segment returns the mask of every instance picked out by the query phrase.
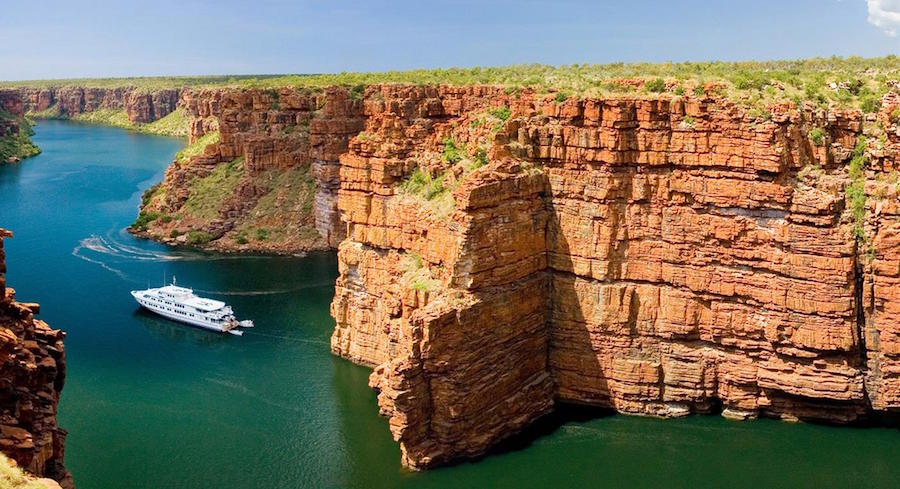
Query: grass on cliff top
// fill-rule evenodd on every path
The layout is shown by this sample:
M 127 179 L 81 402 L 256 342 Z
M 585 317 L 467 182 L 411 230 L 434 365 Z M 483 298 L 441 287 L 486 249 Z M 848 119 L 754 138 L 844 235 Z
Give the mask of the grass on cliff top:
M 33 479 L 24 473 L 23 470 L 17 467 L 12 467 L 8 458 L 4 455 L 0 454 L 0 489 L 47 489 L 46 485 Z
M 205 219 L 214 219 L 219 216 L 219 212 L 223 204 L 232 194 L 244 172 L 243 160 L 242 156 L 230 162 L 220 164 L 206 177 L 194 179 L 189 188 L 190 195 L 183 208 L 193 216 Z
M 582 64 L 551 66 L 534 64 L 497 67 L 455 68 L 361 73 L 348 72 L 332 74 L 193 77 L 162 77 L 15 81 L 0 82 L 0 87 L 9 88 L 23 86 L 37 88 L 68 86 L 101 87 L 117 87 L 132 86 L 150 90 L 164 88 L 229 86 L 262 88 L 291 87 L 322 87 L 332 85 L 358 87 L 370 84 L 393 83 L 428 85 L 442 84 L 461 85 L 486 84 L 506 86 L 512 93 L 523 86 L 557 94 L 557 101 L 562 102 L 569 96 L 608 96 L 631 93 L 651 95 L 668 91 L 677 95 L 697 90 L 699 84 L 716 82 L 722 85 L 722 94 L 754 104 L 782 100 L 811 100 L 820 104 L 834 103 L 840 106 L 859 107 L 867 111 L 874 110 L 877 99 L 890 88 L 892 80 L 900 78 L 900 57 L 891 55 L 882 58 L 838 57 L 778 61 L 649 63 Z M 622 79 L 642 79 L 645 83 L 632 86 L 615 82 Z
M 219 131 L 215 131 L 206 134 L 197 139 L 195 142 L 189 145 L 177 153 L 176 154 L 176 160 L 180 163 L 184 163 L 193 157 L 202 154 L 207 146 L 213 144 L 217 144 L 219 140 Z

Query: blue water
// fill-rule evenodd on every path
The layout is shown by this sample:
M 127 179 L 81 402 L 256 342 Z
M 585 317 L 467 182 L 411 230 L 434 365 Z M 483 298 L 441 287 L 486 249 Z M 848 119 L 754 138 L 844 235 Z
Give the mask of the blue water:
M 44 153 L 17 165 L 0 167 L 0 225 L 17 233 L 7 242 L 8 280 L 22 300 L 42 302 L 42 318 L 67 332 L 68 377 L 60 408 L 60 424 L 69 430 L 66 463 L 80 488 L 268 488 L 335 487 L 365 488 L 530 487 L 900 487 L 900 432 L 891 428 L 840 428 L 769 421 L 730 422 L 716 416 L 669 421 L 568 411 L 538 424 L 533 430 L 480 461 L 417 474 L 401 469 L 399 449 L 391 439 L 386 420 L 378 416 L 374 393 L 366 386 L 369 371 L 331 355 L 328 342 L 333 325 L 328 310 L 336 274 L 336 259 L 331 252 L 296 258 L 221 256 L 173 249 L 131 237 L 123 229 L 135 218 L 141 192 L 159 179 L 183 141 L 129 133 L 118 129 L 47 121 L 37 126 L 35 140 Z M 207 295 L 231 302 L 240 316 L 254 319 L 257 326 L 242 337 L 226 337 L 176 324 L 139 311 L 127 291 L 156 284 L 173 275 Z

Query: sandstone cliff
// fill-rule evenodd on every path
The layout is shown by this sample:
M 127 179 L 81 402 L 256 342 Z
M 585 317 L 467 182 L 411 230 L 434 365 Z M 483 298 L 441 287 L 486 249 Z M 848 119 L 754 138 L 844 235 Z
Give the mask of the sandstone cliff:
M 715 411 L 732 418 L 770 417 L 850 422 L 877 412 L 900 411 L 900 380 L 896 285 L 900 258 L 897 252 L 896 121 L 891 121 L 895 100 L 888 96 L 881 114 L 886 135 L 864 142 L 862 113 L 785 104 L 756 115 L 725 99 L 706 96 L 558 100 L 528 92 L 516 95 L 494 87 L 382 87 L 365 91 L 365 131 L 351 140 L 340 161 L 338 204 L 348 235 L 338 249 L 340 270 L 332 312 L 337 323 L 331 346 L 335 353 L 376 368 L 370 379 L 408 466 L 418 468 L 478 455 L 562 402 L 608 407 L 624 413 L 663 416 Z
M 167 171 L 165 180 L 146 195 L 135 231 L 157 239 L 224 250 L 289 252 L 338 247 L 340 273 L 331 310 L 336 321 L 331 349 L 341 356 L 375 368 L 370 380 L 408 467 L 423 468 L 461 458 L 476 457 L 563 402 L 612 408 L 624 413 L 664 416 L 711 412 L 734 418 L 770 417 L 846 422 L 900 409 L 900 350 L 897 324 L 897 210 L 898 96 L 885 96 L 878 116 L 801 104 L 775 104 L 760 112 L 701 88 L 688 95 L 630 95 L 576 98 L 486 86 L 373 85 L 363 88 L 197 89 L 182 92 L 192 143 Z
M 166 173 L 164 181 L 145 195 L 141 216 L 132 230 L 170 243 L 197 245 L 227 251 L 263 251 L 279 253 L 292 253 L 335 247 L 343 238 L 344 229 L 337 216 L 338 158 L 346 150 L 349 139 L 362 130 L 362 102 L 342 88 L 319 90 L 282 88 L 275 90 L 243 89 L 207 89 L 186 91 L 183 96 L 184 107 L 191 116 L 190 135 L 192 145 L 180 155 Z
M 16 162 L 24 158 L 38 154 L 40 150 L 31 142 L 30 137 L 33 133 L 28 122 L 24 118 L 25 111 L 23 102 L 18 92 L 14 90 L 0 90 L 0 164 Z
M 149 90 L 131 87 L 98 88 L 71 86 L 40 88 L 23 87 L 17 90 L 23 100 L 25 112 L 49 117 L 73 117 L 84 113 L 102 110 L 124 110 L 128 119 L 132 123 L 149 123 L 162 118 L 175 111 L 182 90 L 173 88 Z
M 56 422 L 57 407 L 65 378 L 65 351 L 63 342 L 66 333 L 52 329 L 44 322 L 34 317 L 39 311 L 38 304 L 16 302 L 14 290 L 6 286 L 3 239 L 12 236 L 8 231 L 0 229 L 0 450 L 33 475 L 56 479 L 65 487 L 73 487 L 71 477 L 63 465 L 65 432 Z

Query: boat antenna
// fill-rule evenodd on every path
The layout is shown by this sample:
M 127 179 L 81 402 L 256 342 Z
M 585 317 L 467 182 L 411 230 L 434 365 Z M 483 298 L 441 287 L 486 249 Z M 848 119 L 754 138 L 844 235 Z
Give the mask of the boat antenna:
M 173 280 L 172 285 L 177 285 L 177 280 L 175 275 L 173 275 Z

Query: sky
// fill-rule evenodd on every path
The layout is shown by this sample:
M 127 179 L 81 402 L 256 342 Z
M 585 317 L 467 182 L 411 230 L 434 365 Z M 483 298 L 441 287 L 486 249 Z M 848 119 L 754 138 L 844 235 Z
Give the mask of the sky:
M 734 1 L 698 0 L 618 0 L 614 1 L 546 0 L 387 0 L 276 0 L 236 1 L 159 0 L 154 2 L 45 0 L 0 0 L 0 80 L 163 75 L 314 73 L 505 65 L 526 63 L 559 64 L 587 63 L 789 59 L 819 56 L 880 56 L 900 52 L 900 0 L 748 0 Z

